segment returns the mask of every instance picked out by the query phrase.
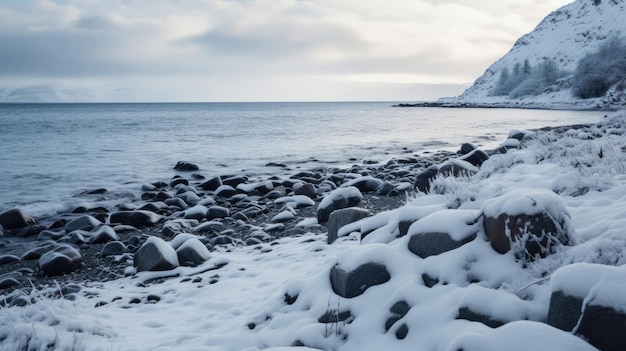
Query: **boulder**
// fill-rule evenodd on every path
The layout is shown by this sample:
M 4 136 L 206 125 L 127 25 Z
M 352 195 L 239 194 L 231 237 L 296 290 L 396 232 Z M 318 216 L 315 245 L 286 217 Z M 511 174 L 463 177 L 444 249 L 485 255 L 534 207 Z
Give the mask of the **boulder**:
M 362 192 L 374 192 L 383 184 L 382 180 L 375 178 L 371 176 L 362 176 L 364 177 L 359 177 L 345 183 L 340 187 L 347 187 L 354 186 Z
M 179 266 L 179 262 L 176 252 L 168 243 L 157 237 L 151 236 L 139 249 L 135 254 L 134 259 L 134 265 L 137 269 L 137 271 L 162 271 L 174 269 Z
M 103 257 L 114 255 L 120 255 L 128 252 L 128 248 L 122 242 L 118 241 L 111 241 L 104 245 L 101 251 L 100 256 Z
M 102 224 L 102 222 L 92 216 L 88 215 L 84 215 L 74 219 L 69 222 L 65 224 L 65 229 L 67 233 L 77 230 L 91 231 L 98 226 Z
M 340 228 L 348 224 L 355 222 L 364 218 L 370 215 L 370 211 L 366 209 L 351 207 L 353 208 L 348 208 L 336 210 L 331 213 L 328 222 L 328 234 L 327 243 L 330 244 L 334 242 L 338 237 L 338 233 Z
M 199 225 L 199 221 L 192 219 L 173 219 L 175 220 L 170 220 L 163 224 L 162 228 L 162 232 L 164 236 L 169 237 L 173 237 L 178 233 L 191 231 L 193 228 Z
M 339 209 L 356 206 L 363 198 L 363 196 L 359 190 L 355 187 L 346 187 L 342 188 L 339 188 L 333 191 L 325 197 L 320 203 L 317 210 L 318 223 L 326 223 L 328 220 L 332 212 Z
M 134 211 L 124 211 L 112 213 L 110 216 L 109 221 L 111 223 L 121 224 L 126 225 L 130 225 L 137 228 L 149 227 L 153 226 L 163 219 L 163 217 L 155 213 L 150 211 L 140 210 Z
M 206 218 L 210 220 L 220 218 L 225 218 L 230 216 L 230 212 L 227 208 L 220 206 L 210 206 L 208 210 L 206 217 Z
M 317 190 L 314 184 L 306 182 L 298 182 L 293 185 L 293 191 L 295 195 L 304 195 L 314 200 L 317 196 Z
M 39 258 L 38 266 L 46 276 L 57 276 L 72 272 L 80 267 L 83 261 L 81 254 L 74 248 L 68 245 L 61 245 L 53 250 L 45 253 Z
M 179 262 L 181 266 L 196 266 L 202 264 L 210 258 L 210 253 L 206 246 L 202 242 L 196 238 L 190 238 L 177 248 L 176 252 Z
M 200 184 L 198 187 L 204 190 L 213 191 L 214 191 L 223 185 L 221 178 L 216 176 L 209 179 Z
M 495 251 L 503 254 L 513 249 L 516 257 L 528 261 L 533 260 L 537 257 L 545 257 L 552 253 L 558 246 L 575 244 L 570 223 L 570 217 L 563 201 L 560 196 L 551 191 L 542 189 L 520 189 L 486 201 L 482 207 L 484 214 L 484 230 Z
M 409 236 L 408 247 L 411 252 L 422 258 L 440 254 L 457 248 L 475 239 L 480 228 L 479 221 L 481 214 L 479 211 L 469 210 L 438 210 L 414 222 L 408 229 L 407 234 Z
M 592 302 L 584 306 L 583 312 L 576 331 L 576 334 L 582 337 L 598 349 L 604 351 L 623 351 L 626 345 L 626 311 L 613 309 L 613 308 L 600 305 L 596 305 Z M 620 303 L 624 304 L 624 297 Z
M 479 167 L 483 164 L 482 163 L 489 159 L 489 156 L 483 151 L 479 149 L 474 149 L 468 153 L 458 158 L 461 160 L 468 162 L 474 166 Z
M 428 168 L 424 171 L 417 175 L 414 181 L 413 186 L 416 191 L 426 193 L 430 193 L 430 188 L 431 182 L 435 179 L 438 174 L 439 168 L 436 164 Z
M 196 165 L 195 164 L 183 161 L 179 161 L 174 167 L 174 170 L 183 171 L 195 171 L 199 170 L 199 167 Z
M 120 239 L 114 229 L 107 225 L 102 225 L 91 232 L 91 237 L 90 235 L 89 243 L 94 244 L 99 244 L 106 243 L 110 241 L 116 241 Z
M 332 289 L 338 295 L 347 298 L 351 298 L 356 297 L 362 294 L 369 288 L 376 285 L 382 284 L 390 280 L 391 277 L 386 267 L 379 263 L 368 262 L 349 272 L 344 270 L 337 265 L 332 267 L 330 273 L 330 278 Z
M 36 223 L 34 219 L 29 215 L 20 209 L 16 208 L 13 208 L 0 213 L 0 224 L 4 229 L 5 231 L 9 231 L 26 227 L 32 225 Z

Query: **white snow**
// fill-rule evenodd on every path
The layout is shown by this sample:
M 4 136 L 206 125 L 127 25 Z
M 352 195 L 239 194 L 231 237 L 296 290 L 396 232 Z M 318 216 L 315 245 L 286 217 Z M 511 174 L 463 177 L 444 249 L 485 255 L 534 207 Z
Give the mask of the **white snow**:
M 311 350 L 451 350 L 595 350 L 582 338 L 545 324 L 551 292 L 559 290 L 597 304 L 626 313 L 626 303 L 623 298 L 626 254 L 626 155 L 626 112 L 615 113 L 586 131 L 591 139 L 574 132 L 559 136 L 551 131 L 538 133 L 524 142 L 524 147 L 490 157 L 476 174 L 459 178 L 440 177 L 435 180 L 439 193 L 410 196 L 405 206 L 364 219 L 352 230 L 373 230 L 372 235 L 386 240 L 360 243 L 358 235 L 348 235 L 328 246 L 326 236 L 309 233 L 248 247 L 215 247 L 208 261 L 197 267 L 179 267 L 169 272 L 139 272 L 114 281 L 86 285 L 73 301 L 51 297 L 59 288 L 31 292 L 34 304 L 0 308 L 0 338 L 3 349 L 21 349 L 27 344 L 38 350 L 50 345 L 58 349 L 129 350 L 308 350 L 291 345 L 301 341 Z M 569 225 L 581 240 L 576 246 L 564 247 L 548 257 L 523 264 L 511 253 L 501 254 L 494 251 L 480 230 L 476 239 L 456 249 L 423 259 L 411 253 L 406 245 L 410 235 L 396 239 L 397 224 L 404 220 L 416 221 L 409 232 L 432 231 L 464 234 L 480 211 L 496 214 L 505 211 L 531 214 L 538 210 L 534 203 L 546 204 L 549 213 L 569 213 Z M 384 265 L 392 277 L 388 282 L 370 287 L 363 294 L 350 299 L 337 296 L 332 290 L 328 272 L 334 264 L 349 272 L 370 261 Z M 508 323 L 495 329 L 478 322 L 456 319 L 462 306 Z M 391 305 L 404 300 L 411 309 L 386 332 Z M 317 321 L 323 314 L 350 311 L 353 319 L 324 324 Z M 185 233 L 173 239 L 172 244 L 202 245 Z M 326 197 L 325 202 L 344 192 L 357 195 L 357 188 L 342 188 Z M 314 217 L 300 221 L 301 228 L 318 224 Z M 396 335 L 404 324 L 409 328 L 405 339 L 399 340 Z M 424 275 L 439 282 L 430 288 L 425 285 Z M 149 300 L 150 295 L 159 296 L 159 302 Z M 285 295 L 296 299 L 287 303 Z M 159 283 L 150 280 L 163 277 Z M 136 298 L 140 303 L 129 303 Z

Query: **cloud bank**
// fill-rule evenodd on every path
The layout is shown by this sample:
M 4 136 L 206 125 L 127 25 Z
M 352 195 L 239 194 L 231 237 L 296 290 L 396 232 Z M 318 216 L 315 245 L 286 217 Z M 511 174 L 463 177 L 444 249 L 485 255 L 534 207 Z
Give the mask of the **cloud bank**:
M 431 0 L 397 0 L 392 2 L 379 0 L 289 0 L 125 1 L 59 0 L 33 1 L 10 1 L 0 9 L 0 79 L 5 85 L 60 84 L 90 87 L 123 87 L 132 93 L 118 99 L 153 101 L 374 100 L 423 100 L 460 93 L 494 61 L 507 52 L 518 37 L 534 28 L 543 17 L 569 1 L 508 0 L 492 3 L 476 0 L 437 1 Z

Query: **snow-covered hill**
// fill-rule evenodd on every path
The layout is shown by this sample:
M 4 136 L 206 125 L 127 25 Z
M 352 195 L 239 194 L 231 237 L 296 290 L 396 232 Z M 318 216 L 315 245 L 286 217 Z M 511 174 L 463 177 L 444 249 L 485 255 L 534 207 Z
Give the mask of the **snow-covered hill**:
M 623 38 L 626 34 L 626 0 L 577 0 L 551 13 L 531 32 L 521 37 L 507 54 L 488 68 L 483 75 L 479 77 L 471 87 L 458 97 L 440 99 L 442 102 L 474 104 L 518 105 L 530 107 L 567 107 L 592 108 L 602 104 L 603 98 L 583 100 L 575 98 L 570 91 L 568 82 L 579 60 L 588 54 L 594 52 L 608 39 L 615 36 Z M 506 69 L 511 70 L 518 64 L 522 67 L 527 59 L 531 66 L 537 65 L 547 59 L 553 60 L 560 70 L 569 72 L 569 77 L 567 76 L 549 91 L 537 96 L 528 96 L 518 99 L 512 99 L 507 96 L 491 96 L 498 82 L 501 72 Z

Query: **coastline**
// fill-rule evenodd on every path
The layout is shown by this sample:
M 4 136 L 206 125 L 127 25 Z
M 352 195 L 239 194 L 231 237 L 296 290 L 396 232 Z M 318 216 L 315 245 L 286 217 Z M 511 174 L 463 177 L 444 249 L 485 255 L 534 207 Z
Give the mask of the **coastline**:
M 276 265 L 296 266 L 300 257 L 321 266 L 317 274 L 293 272 L 297 283 L 283 285 L 282 279 L 277 279 L 265 308 L 274 310 L 259 315 L 237 312 L 251 318 L 246 327 L 250 332 L 237 345 L 248 345 L 245 340 L 274 335 L 265 324 L 281 315 L 315 320 L 326 306 L 328 277 L 326 270 L 336 266 L 353 269 L 358 262 L 381 261 L 391 272 L 402 271 L 401 276 L 422 277 L 410 289 L 411 294 L 400 293 L 408 283 L 398 278 L 380 286 L 376 296 L 392 305 L 398 294 L 417 310 L 420 299 L 427 297 L 435 304 L 455 306 L 460 303 L 451 296 L 479 291 L 499 303 L 518 294 L 525 297 L 514 305 L 526 312 L 525 319 L 544 325 L 550 289 L 548 278 L 563 265 L 594 261 L 595 230 L 588 229 L 598 218 L 582 218 L 587 211 L 590 217 L 608 211 L 600 204 L 588 211 L 580 203 L 587 194 L 597 194 L 591 202 L 598 201 L 612 181 L 620 185 L 619 170 L 596 174 L 622 158 L 618 144 L 611 151 L 603 138 L 624 136 L 623 124 L 616 118 L 596 124 L 549 127 L 523 132 L 519 139 L 503 140 L 506 151 L 483 150 L 493 159 L 475 174 L 437 177 L 432 183 L 432 191 L 416 193 L 413 189 L 415 178 L 433 166 L 459 159 L 459 154 L 444 152 L 421 158 L 410 156 L 380 164 L 363 164 L 343 169 L 320 167 L 286 177 L 271 176 L 260 180 L 219 178 L 222 186 L 228 182 L 233 187 L 221 197 L 217 188 L 205 184 L 215 178 L 200 178 L 195 171 L 181 170 L 180 176 L 155 184 L 144 184 L 142 199 L 115 209 L 84 209 L 74 213 L 66 213 L 41 221 L 48 223 L 63 220 L 65 225 L 73 219 L 90 216 L 101 222 L 92 229 L 83 229 L 86 236 L 104 226 L 112 227 L 129 252 L 101 257 L 105 243 L 83 243 L 76 245 L 85 260 L 76 270 L 57 276 L 46 276 L 37 272 L 38 260 L 20 260 L 0 265 L 0 278 L 5 284 L 11 278 L 18 283 L 0 291 L 4 314 L 44 302 L 75 300 L 89 307 L 88 311 L 104 310 L 121 314 L 135 306 L 177 306 L 174 301 L 167 302 L 163 294 L 153 292 L 171 289 L 218 287 L 243 274 L 254 284 L 256 271 L 250 266 L 238 266 L 239 255 L 254 257 L 262 269 L 264 260 L 275 260 Z M 579 247 L 523 267 L 510 254 L 486 253 L 482 236 L 445 254 L 413 262 L 401 248 L 409 242 L 410 232 L 404 237 L 388 237 L 399 228 L 406 211 L 431 211 L 435 208 L 446 210 L 452 223 L 475 210 L 480 201 L 530 184 L 534 187 L 546 188 L 568 200 L 581 242 Z M 195 267 L 179 267 L 166 271 L 138 272 L 132 256 L 151 236 L 167 241 L 180 234 L 196 236 L 210 250 L 213 257 Z M 325 199 L 342 187 L 357 187 L 363 196 L 354 207 L 366 210 L 369 216 L 359 226 L 349 225 L 339 232 L 336 244 L 326 243 L 330 225 L 315 220 Z M 293 333 L 295 340 L 285 337 L 256 345 L 275 346 L 303 345 L 322 349 L 335 348 L 356 349 L 360 346 L 347 336 L 357 335 L 377 341 L 378 333 L 366 336 L 368 328 L 349 322 L 342 326 L 350 332 L 313 341 Z M 110 215 L 120 210 L 153 212 L 159 219 L 149 226 L 132 228 L 113 223 Z M 342 307 L 359 311 L 371 318 L 387 318 L 375 308 L 369 309 L 372 299 L 341 299 Z M 550 329 L 545 331 L 548 345 L 581 345 L 572 334 Z M 493 271 L 478 270 L 464 277 L 458 263 L 471 257 L 480 264 L 490 263 Z M 466 328 L 488 336 L 502 329 L 483 329 L 490 321 L 473 316 Z M 424 340 L 424 335 L 414 334 L 420 322 L 414 309 L 414 317 L 406 319 L 409 340 Z M 228 216 L 210 219 L 201 207 L 219 206 L 228 210 Z M 170 193 L 169 199 L 186 199 L 187 207 L 162 206 L 162 193 Z M 623 248 L 616 247 L 616 259 L 599 263 L 609 266 L 624 263 Z M 438 332 L 429 343 L 452 342 L 448 336 Z M 517 325 L 517 317 L 495 313 L 508 325 Z M 11 237 L 5 234 L 1 240 L 4 252 L 11 250 Z M 396 324 L 392 329 L 398 341 L 407 337 Z M 182 223 L 180 227 L 164 230 L 163 221 Z M 131 287 L 130 292 L 110 291 L 110 286 Z M 295 183 L 312 184 L 314 193 L 298 187 Z M 292 304 L 282 301 L 292 294 L 299 302 Z M 52 245 L 51 240 L 36 240 L 37 246 Z M 609 232 L 597 237 L 607 240 L 616 234 Z M 147 298 L 131 298 L 141 290 Z M 455 320 L 439 325 L 451 329 Z M 378 188 L 384 183 L 391 184 L 384 192 Z M 44 340 L 42 336 L 28 334 L 31 339 Z M 324 298 L 309 301 L 311 295 L 320 295 Z M 287 250 L 292 256 L 281 256 L 281 250 Z M 432 275 L 437 275 L 437 282 L 426 280 Z M 609 181 L 601 177 L 612 177 L 617 171 L 616 179 Z M 72 335 L 72 331 L 61 330 L 61 335 Z M 263 314 L 271 315 L 270 321 L 263 321 Z M 49 225 L 41 232 L 56 230 Z M 523 333 L 526 329 L 517 329 L 514 334 Z M 248 294 L 259 295 L 253 289 Z

